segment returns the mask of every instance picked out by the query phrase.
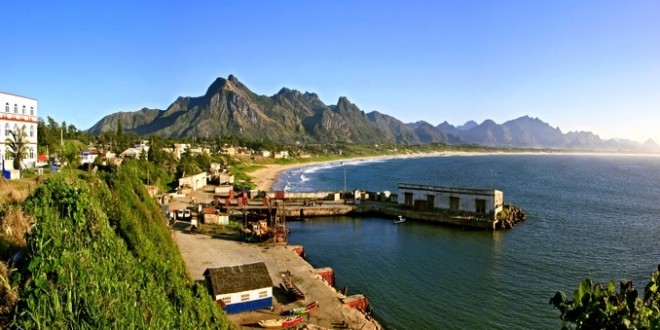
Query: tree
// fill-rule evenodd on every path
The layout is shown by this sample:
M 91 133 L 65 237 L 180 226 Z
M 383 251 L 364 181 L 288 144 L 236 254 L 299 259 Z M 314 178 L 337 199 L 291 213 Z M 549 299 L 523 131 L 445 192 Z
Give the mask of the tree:
M 81 149 L 79 141 L 66 141 L 63 148 L 63 152 L 62 156 L 66 161 L 71 170 L 77 168 L 80 164 L 80 153 Z
M 27 157 L 28 151 L 28 147 L 27 134 L 25 131 L 24 127 L 19 127 L 14 131 L 10 131 L 10 138 L 6 138 L 6 144 L 8 148 L 7 153 L 9 157 L 13 158 L 13 167 L 20 170 L 20 175 L 22 178 L 22 161 Z

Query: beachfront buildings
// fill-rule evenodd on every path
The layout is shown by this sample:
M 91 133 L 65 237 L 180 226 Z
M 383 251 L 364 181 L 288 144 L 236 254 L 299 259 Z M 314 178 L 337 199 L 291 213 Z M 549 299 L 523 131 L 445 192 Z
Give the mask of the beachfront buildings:
M 16 132 L 22 127 L 26 135 L 26 139 L 28 143 L 27 156 L 22 163 L 23 168 L 31 168 L 35 166 L 37 159 L 37 124 L 38 120 L 37 113 L 37 100 L 33 98 L 2 92 L 0 92 L 0 159 L 4 160 L 5 165 L 5 169 L 9 170 L 13 169 L 13 158 L 8 155 L 8 148 L 6 140 L 11 138 L 11 132 Z
M 398 203 L 404 205 L 423 210 L 430 209 L 439 209 L 488 215 L 493 219 L 503 209 L 503 192 L 498 190 L 490 189 L 477 189 L 459 188 L 403 183 L 398 183 Z
M 209 268 L 203 273 L 206 280 L 213 299 L 229 314 L 242 312 L 271 307 L 273 294 L 272 291 L 273 283 L 266 266 L 264 262 L 217 268 Z

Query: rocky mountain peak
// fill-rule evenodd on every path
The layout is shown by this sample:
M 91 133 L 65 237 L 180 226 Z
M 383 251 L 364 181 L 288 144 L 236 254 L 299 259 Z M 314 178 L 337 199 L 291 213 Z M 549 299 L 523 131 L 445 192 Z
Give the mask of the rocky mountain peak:
M 488 119 L 480 125 L 471 120 L 457 127 L 445 122 L 435 127 L 423 121 L 407 125 L 393 117 L 375 112 L 367 114 L 343 96 L 339 98 L 336 105 L 325 105 L 315 93 L 304 92 L 284 87 L 274 96 L 257 95 L 244 85 L 232 74 L 225 78 L 218 78 L 210 85 L 205 95 L 193 97 L 179 97 L 165 110 L 143 108 L 138 111 L 116 113 L 103 118 L 88 131 L 93 134 L 116 129 L 116 122 L 121 121 L 125 130 L 145 136 L 156 135 L 167 137 L 234 135 L 246 139 L 267 139 L 282 143 L 304 140 L 323 143 L 332 142 L 379 144 L 393 143 L 412 144 L 426 143 L 471 144 L 496 147 L 545 148 L 591 150 L 646 150 L 660 151 L 660 147 L 652 140 L 647 141 L 644 147 L 637 142 L 604 140 L 589 132 L 572 132 L 565 134 L 536 118 L 526 116 L 500 124 Z
M 465 131 L 469 130 L 479 125 L 478 124 L 478 123 L 473 120 L 469 120 L 464 124 L 456 127 L 458 130 Z

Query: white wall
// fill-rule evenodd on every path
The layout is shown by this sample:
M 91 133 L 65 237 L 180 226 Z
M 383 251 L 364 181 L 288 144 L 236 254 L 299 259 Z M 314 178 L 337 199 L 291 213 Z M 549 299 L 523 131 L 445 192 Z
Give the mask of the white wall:
M 472 189 L 454 188 L 423 185 L 399 185 L 398 204 L 405 204 L 405 193 L 412 193 L 413 199 L 413 203 L 417 200 L 427 200 L 428 195 L 434 196 L 434 203 L 433 207 L 441 209 L 450 209 L 450 197 L 455 197 L 459 198 L 459 211 L 476 212 L 476 200 L 481 199 L 486 201 L 486 205 L 485 213 L 490 213 L 492 210 L 496 214 L 502 210 L 503 198 L 503 192 L 497 190 L 479 189 Z
M 186 185 L 195 190 L 203 188 L 207 183 L 207 172 L 203 172 L 192 176 L 184 177 L 179 179 L 179 186 L 183 186 Z
M 266 298 L 272 298 L 272 286 L 270 287 L 247 291 L 228 294 L 218 295 L 214 296 L 216 300 L 221 300 L 225 297 L 231 297 L 231 302 L 227 304 L 233 304 L 242 302 L 240 297 L 244 294 L 249 294 L 249 300 L 254 300 Z M 259 298 L 259 293 L 266 290 L 266 297 Z
M 28 157 L 23 162 L 26 167 L 34 167 L 37 156 L 37 100 L 32 98 L 12 94 L 8 93 L 0 92 L 0 159 L 7 159 L 6 153 L 8 149 L 5 142 L 10 136 L 9 132 L 24 126 L 27 135 L 28 147 Z M 5 168 L 12 168 L 12 161 L 5 161 Z

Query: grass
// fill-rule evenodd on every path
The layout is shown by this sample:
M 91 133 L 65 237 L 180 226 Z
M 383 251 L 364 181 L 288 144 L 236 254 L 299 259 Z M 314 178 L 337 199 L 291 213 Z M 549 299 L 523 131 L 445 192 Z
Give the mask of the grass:
M 60 328 L 82 329 L 103 328 L 160 329 L 217 328 L 226 329 L 230 326 L 223 313 L 210 298 L 206 289 L 189 278 L 183 261 L 166 225 L 158 206 L 148 195 L 139 178 L 140 173 L 128 168 L 111 172 L 100 172 L 96 174 L 74 171 L 53 175 L 35 189 L 16 211 L 35 219 L 36 223 L 22 249 L 23 259 L 2 275 L 2 283 L 10 283 L 8 287 L 21 296 L 16 307 L 7 307 L 13 314 L 1 314 L 5 323 L 0 326 L 29 329 Z

